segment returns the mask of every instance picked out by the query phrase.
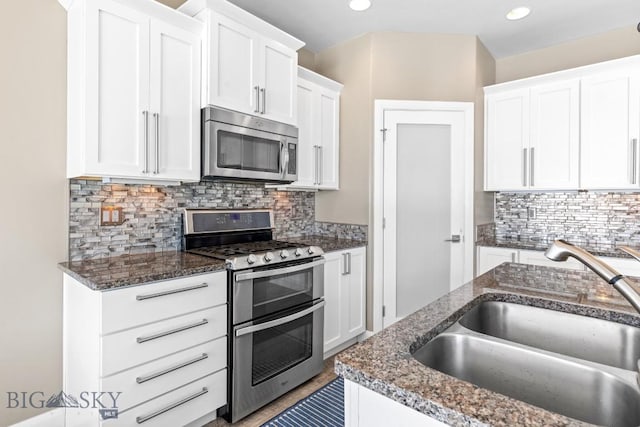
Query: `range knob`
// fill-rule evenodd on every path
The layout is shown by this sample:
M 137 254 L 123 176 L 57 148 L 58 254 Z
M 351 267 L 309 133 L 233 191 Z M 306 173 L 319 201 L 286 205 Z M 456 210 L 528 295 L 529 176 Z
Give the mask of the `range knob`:
M 299 248 L 297 248 L 294 253 L 295 256 L 298 257 L 302 256 L 302 250 Z
M 257 258 L 254 254 L 250 254 L 247 258 L 247 263 L 250 265 L 254 264 L 257 260 Z
M 266 252 L 263 258 L 265 262 L 269 262 L 273 260 L 273 253 L 269 252 Z
M 309 247 L 308 249 L 308 253 L 309 255 L 313 255 L 315 252 L 314 248 L 313 247 Z
M 289 257 L 289 251 L 285 249 L 281 251 L 280 256 L 283 259 L 285 259 Z

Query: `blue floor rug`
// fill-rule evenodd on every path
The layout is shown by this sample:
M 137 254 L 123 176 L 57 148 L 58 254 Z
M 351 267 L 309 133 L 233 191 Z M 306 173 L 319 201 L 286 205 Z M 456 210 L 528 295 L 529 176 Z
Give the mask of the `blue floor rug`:
M 262 427 L 344 427 L 344 381 L 342 377 L 337 378 L 309 396 L 303 399 L 262 425 Z

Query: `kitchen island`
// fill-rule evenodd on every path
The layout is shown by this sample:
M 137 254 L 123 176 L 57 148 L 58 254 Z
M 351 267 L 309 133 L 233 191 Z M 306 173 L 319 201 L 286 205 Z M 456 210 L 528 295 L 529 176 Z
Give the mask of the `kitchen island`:
M 356 346 L 338 355 L 336 359 L 336 372 L 345 379 L 345 400 L 347 425 L 357 425 L 358 390 L 363 390 L 370 398 L 377 399 L 378 405 L 363 405 L 365 394 L 360 394 L 360 410 L 368 410 L 364 418 L 381 420 L 390 413 L 382 408 L 386 405 L 379 398 L 384 395 L 390 403 L 389 408 L 402 408 L 407 415 L 406 420 L 422 418 L 426 425 L 478 426 L 483 425 L 510 426 L 576 426 L 589 424 L 569 418 L 476 386 L 427 367 L 412 357 L 413 353 L 457 321 L 460 317 L 482 301 L 502 301 L 550 309 L 613 321 L 639 327 L 640 318 L 630 305 L 609 285 L 590 272 L 577 271 L 521 264 L 505 263 L 444 296 Z M 364 426 L 362 416 L 358 422 Z

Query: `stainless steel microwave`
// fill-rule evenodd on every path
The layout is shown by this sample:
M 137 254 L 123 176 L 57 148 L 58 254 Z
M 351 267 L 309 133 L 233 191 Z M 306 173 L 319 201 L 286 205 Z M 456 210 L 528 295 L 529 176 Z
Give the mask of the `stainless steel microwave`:
M 293 126 L 209 105 L 202 110 L 203 135 L 202 158 L 202 179 L 248 180 L 275 183 L 290 183 L 297 180 L 297 159 L 298 129 Z

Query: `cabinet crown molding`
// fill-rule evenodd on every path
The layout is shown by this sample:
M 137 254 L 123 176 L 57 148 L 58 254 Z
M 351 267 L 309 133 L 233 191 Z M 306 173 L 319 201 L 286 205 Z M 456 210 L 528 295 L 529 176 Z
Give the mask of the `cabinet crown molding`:
M 336 92 L 341 92 L 344 85 L 340 83 L 308 69 L 298 65 L 298 77 L 317 84 Z
M 484 87 L 484 91 L 485 95 L 502 92 L 509 90 L 528 89 L 536 85 L 550 83 L 563 80 L 578 79 L 597 73 L 623 69 L 624 68 L 636 68 L 640 74 L 640 54 L 627 57 L 586 65 L 550 73 L 543 74 L 525 78 L 501 83 Z
M 259 32 L 265 36 L 281 43 L 289 48 L 297 51 L 303 47 L 305 43 L 287 33 L 226 0 L 188 0 L 177 9 L 188 16 L 195 16 L 206 9 L 214 11 L 223 15 L 241 24 L 251 28 Z

